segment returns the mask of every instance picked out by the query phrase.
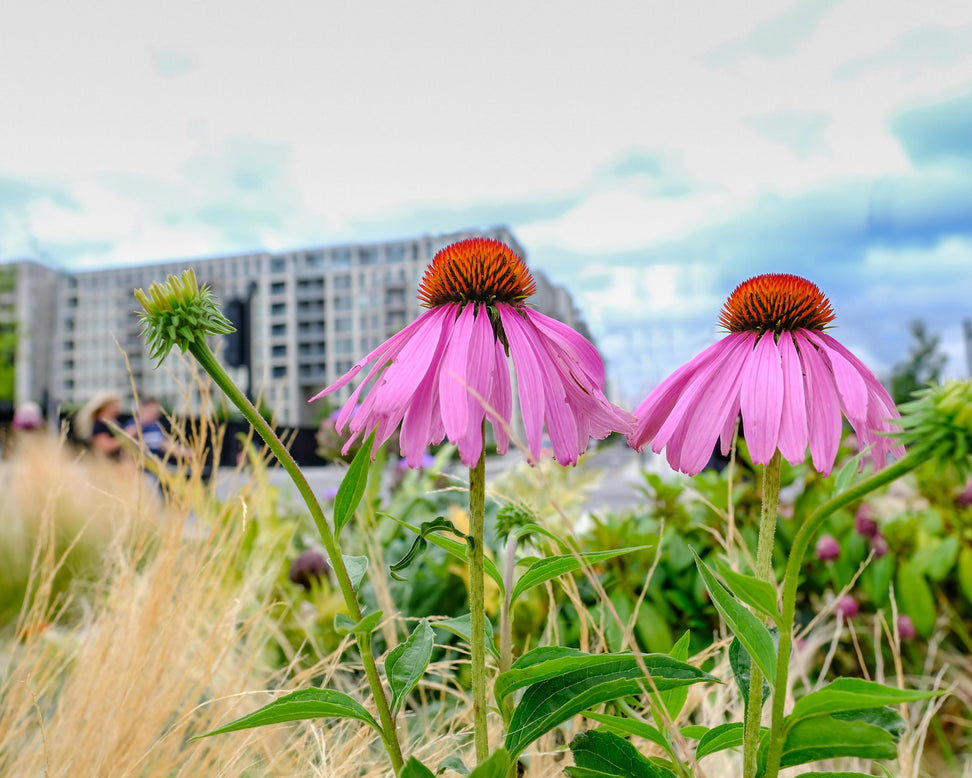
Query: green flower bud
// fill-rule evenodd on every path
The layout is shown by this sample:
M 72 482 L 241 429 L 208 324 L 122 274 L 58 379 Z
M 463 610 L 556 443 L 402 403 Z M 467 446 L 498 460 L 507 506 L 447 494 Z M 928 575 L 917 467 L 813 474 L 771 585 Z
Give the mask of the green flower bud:
M 901 406 L 902 418 L 900 422 L 903 431 L 898 437 L 906 445 L 925 453 L 928 459 L 935 459 L 941 467 L 953 464 L 961 477 L 972 473 L 972 382 L 953 380 L 941 385 L 931 386 L 917 394 L 917 399 Z
M 144 309 L 140 314 L 141 331 L 151 348 L 151 358 L 160 365 L 175 345 L 184 353 L 194 344 L 204 343 L 207 335 L 231 333 L 235 329 L 229 320 L 222 315 L 217 302 L 207 284 L 199 288 L 193 268 L 188 268 L 180 277 L 170 276 L 164 284 L 153 283 L 147 293 L 141 288 L 134 290 L 134 295 Z

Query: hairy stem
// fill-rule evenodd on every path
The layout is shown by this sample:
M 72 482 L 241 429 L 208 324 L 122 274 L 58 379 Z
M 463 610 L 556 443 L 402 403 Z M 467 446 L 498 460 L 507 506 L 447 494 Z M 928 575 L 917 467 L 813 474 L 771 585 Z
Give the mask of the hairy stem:
M 344 598 L 350 616 L 356 623 L 362 616 L 356 594 L 339 548 L 318 501 L 305 477 L 287 448 L 241 390 L 235 384 L 204 341 L 198 341 L 189 348 L 195 358 L 229 399 L 233 402 L 263 440 L 294 482 L 309 510 L 321 537 Z M 400 773 L 404 762 L 395 725 L 371 648 L 370 636 L 358 633 L 356 637 L 359 649 L 382 727 L 382 738 L 396 775 Z
M 471 673 L 474 719 L 474 732 L 476 759 L 479 765 L 489 757 L 487 721 L 485 646 L 485 591 L 484 568 L 485 510 L 485 454 L 483 453 L 475 467 L 469 469 L 469 520 L 471 543 L 468 560 L 470 587 L 469 593 L 471 620 Z
M 796 596 L 802 562 L 811 543 L 827 518 L 837 510 L 854 501 L 904 475 L 922 463 L 927 457 L 927 452 L 913 450 L 900 460 L 874 474 L 856 486 L 832 498 L 821 506 L 806 520 L 797 533 L 790 551 L 784 579 L 782 616 L 783 626 L 781 630 L 776 682 L 776 691 L 773 702 L 770 741 L 764 778 L 776 778 L 779 772 L 784 738 L 784 714 L 785 692 L 788 676 L 788 667 L 792 649 L 792 635 Z
M 755 574 L 758 579 L 774 584 L 772 561 L 777 520 L 778 501 L 780 486 L 781 455 L 778 449 L 770 461 L 763 469 L 761 517 L 759 531 Z M 744 735 L 744 778 L 755 778 L 756 774 L 763 698 L 763 678 L 761 670 L 752 661 L 748 704 L 746 712 Z M 778 689 L 775 696 L 780 694 Z

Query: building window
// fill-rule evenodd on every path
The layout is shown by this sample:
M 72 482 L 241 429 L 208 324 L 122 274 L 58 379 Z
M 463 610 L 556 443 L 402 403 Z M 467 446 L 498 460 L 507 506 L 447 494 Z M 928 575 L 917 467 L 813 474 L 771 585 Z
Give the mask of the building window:
M 352 301 L 351 297 L 347 296 L 335 298 L 334 304 L 334 308 L 341 311 L 350 310 L 352 307 Z
M 405 258 L 405 245 L 400 243 L 387 246 L 386 245 L 385 256 L 387 262 L 402 262 Z
M 332 267 L 345 268 L 350 267 L 350 249 L 345 248 L 334 249 L 332 256 Z
M 282 281 L 277 281 L 272 283 L 270 288 L 271 294 L 283 294 L 286 290 L 286 282 Z
M 271 353 L 273 357 L 286 357 L 287 352 L 287 348 L 286 344 L 276 344 L 272 346 Z
M 286 366 L 282 365 L 276 365 L 272 367 L 272 376 L 275 378 L 281 378 L 286 377 L 287 371 Z
M 366 265 L 375 263 L 377 259 L 377 251 L 372 247 L 360 247 L 358 253 L 358 259 L 360 264 Z
M 351 275 L 346 273 L 335 275 L 333 279 L 333 287 L 336 289 L 349 289 L 351 286 Z
M 284 315 L 286 312 L 286 303 L 280 302 L 278 303 L 273 303 L 271 306 L 271 315 Z
M 324 254 L 320 251 L 313 251 L 305 253 L 305 264 L 309 267 L 323 267 L 324 263 Z
M 286 323 L 276 323 L 271 326 L 271 336 L 285 336 L 287 332 L 287 327 Z
M 353 353 L 353 344 L 351 338 L 341 338 L 336 341 L 335 346 L 337 353 L 342 354 L 348 354 Z
M 352 330 L 352 321 L 351 317 L 337 317 L 334 323 L 335 331 L 340 332 L 348 332 Z
M 338 374 L 344 374 L 350 371 L 354 365 L 354 362 L 351 360 L 338 360 L 336 363 L 336 370 Z
M 273 256 L 271 260 L 270 266 L 271 272 L 281 272 L 285 270 L 286 266 L 286 258 L 279 256 Z

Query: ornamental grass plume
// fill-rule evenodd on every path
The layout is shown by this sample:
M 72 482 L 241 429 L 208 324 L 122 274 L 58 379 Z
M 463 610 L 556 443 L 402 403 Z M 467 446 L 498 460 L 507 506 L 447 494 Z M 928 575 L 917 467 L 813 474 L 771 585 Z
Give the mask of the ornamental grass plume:
M 483 452 L 484 419 L 491 421 L 499 453 L 506 453 L 514 402 L 508 360 L 512 356 L 528 447 L 534 460 L 539 459 L 544 426 L 548 433 L 557 462 L 574 465 L 591 437 L 601 439 L 615 431 L 628 432 L 633 426 L 633 417 L 606 400 L 604 363 L 594 346 L 573 329 L 526 306 L 526 300 L 535 292 L 536 286 L 523 260 L 501 242 L 476 237 L 447 246 L 435 255 L 420 284 L 418 297 L 429 310 L 362 359 L 349 372 L 315 396 L 312 401 L 336 391 L 351 382 L 369 363 L 373 365 L 341 410 L 334 426 L 351 431 L 345 446 L 377 427 L 375 449 L 388 439 L 401 423 L 400 448 L 410 467 L 419 467 L 426 447 L 446 439 L 457 445 L 462 463 L 474 467 Z M 367 386 L 372 386 L 364 400 L 359 399 Z
M 886 436 L 898 429 L 892 420 L 898 416 L 892 399 L 867 367 L 825 330 L 835 318 L 829 302 L 816 285 L 796 275 L 767 273 L 742 282 L 728 298 L 719 321 L 730 333 L 667 378 L 636 409 L 637 426 L 627 439 L 638 451 L 649 445 L 658 454 L 664 448 L 671 466 L 692 476 L 703 469 L 718 439 L 724 454 L 728 452 L 740 412 L 750 454 L 755 464 L 768 464 L 778 450 L 791 465 L 804 461 L 808 446 L 814 468 L 826 476 L 833 469 L 840 441 L 842 411 L 856 432 L 862 448 L 868 447 L 876 469 L 884 467 L 888 453 L 901 457 L 905 449 Z

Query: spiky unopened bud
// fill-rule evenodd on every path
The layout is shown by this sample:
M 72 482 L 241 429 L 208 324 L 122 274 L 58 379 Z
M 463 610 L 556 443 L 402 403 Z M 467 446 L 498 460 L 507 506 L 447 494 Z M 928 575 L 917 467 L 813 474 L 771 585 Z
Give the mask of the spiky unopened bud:
M 189 268 L 179 277 L 170 275 L 165 283 L 153 283 L 147 292 L 140 288 L 134 290 L 134 295 L 144 309 L 140 314 L 142 333 L 151 348 L 150 356 L 159 365 L 175 345 L 184 353 L 195 343 L 203 342 L 207 335 L 231 333 L 235 329 L 230 321 L 224 317 L 219 308 L 218 303 L 207 285 L 199 286 L 193 269 Z
M 972 382 L 953 380 L 941 385 L 932 386 L 918 394 L 917 399 L 902 406 L 901 426 L 903 430 L 899 437 L 904 444 L 925 453 L 927 458 L 936 460 L 941 466 L 953 465 L 962 477 L 972 473 Z

